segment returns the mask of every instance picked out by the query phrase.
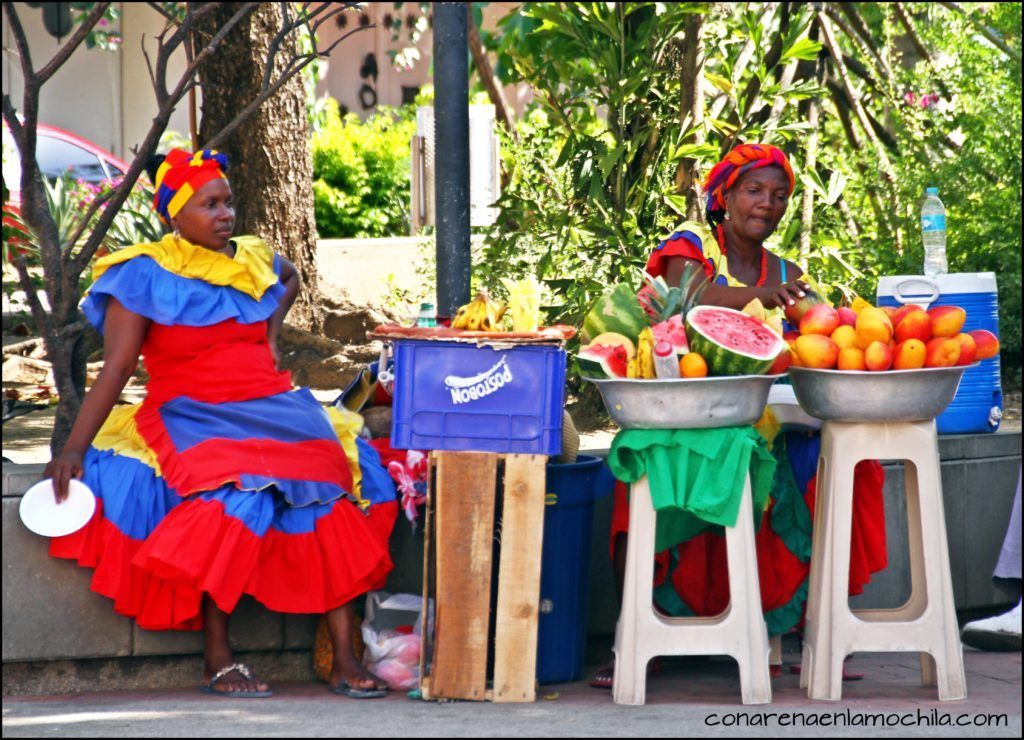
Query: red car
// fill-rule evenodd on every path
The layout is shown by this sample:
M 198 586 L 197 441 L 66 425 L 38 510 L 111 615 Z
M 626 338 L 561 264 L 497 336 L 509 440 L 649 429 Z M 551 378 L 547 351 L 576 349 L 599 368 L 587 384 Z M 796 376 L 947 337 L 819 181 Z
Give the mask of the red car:
M 129 165 L 111 153 L 91 142 L 65 130 L 44 124 L 38 124 L 37 133 L 36 158 L 42 174 L 51 182 L 68 171 L 75 179 L 96 183 L 112 179 L 127 172 Z M 4 184 L 10 193 L 3 207 L 3 225 L 19 231 L 21 168 L 19 152 L 5 123 L 2 130 L 3 159 L 2 172 Z M 12 246 L 20 246 L 24 243 L 19 236 L 14 235 L 8 240 Z
M 44 124 L 38 124 L 36 157 L 43 176 L 52 181 L 68 171 L 74 178 L 90 182 L 98 182 L 111 179 L 127 172 L 129 165 L 111 153 L 91 142 L 68 131 Z M 13 138 L 5 125 L 3 129 L 3 180 L 10 192 L 9 204 L 16 213 L 20 204 L 20 188 L 21 172 L 20 159 Z

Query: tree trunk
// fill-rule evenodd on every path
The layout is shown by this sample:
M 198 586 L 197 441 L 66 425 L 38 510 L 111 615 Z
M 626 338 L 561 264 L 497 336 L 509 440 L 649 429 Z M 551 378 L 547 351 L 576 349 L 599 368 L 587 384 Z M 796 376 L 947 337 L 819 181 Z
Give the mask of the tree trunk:
M 682 97 L 679 116 L 681 124 L 688 118 L 694 131 L 694 143 L 703 143 L 704 138 L 702 129 L 704 105 L 703 82 L 703 66 L 705 61 L 701 33 L 704 13 L 694 13 L 687 20 L 685 31 L 685 44 L 680 73 Z M 676 192 L 686 196 L 686 218 L 692 221 L 699 219 L 701 210 L 701 200 L 699 192 L 699 180 L 696 169 L 696 158 L 684 158 L 678 165 L 675 181 Z
M 467 41 L 478 76 L 488 93 L 489 98 L 495 107 L 497 120 L 503 126 L 513 139 L 517 139 L 517 134 L 514 121 L 500 80 L 496 78 L 485 48 L 473 17 L 473 12 L 468 12 L 467 17 Z
M 289 323 L 315 333 L 322 329 L 316 257 L 317 238 L 313 204 L 311 155 L 309 149 L 305 91 L 301 75 L 296 75 L 219 148 L 230 156 L 231 168 L 229 175 L 237 210 L 236 233 L 258 235 L 295 265 L 302 287 L 288 317 Z M 221 49 L 200 67 L 202 98 L 201 145 L 228 124 L 241 108 L 259 94 L 267 52 L 281 23 L 281 5 L 266 2 L 246 18 L 226 38 Z M 241 7 L 242 3 L 223 3 L 200 24 L 203 31 L 213 34 Z M 279 48 L 284 60 L 295 54 L 297 41 L 295 32 L 285 39 Z

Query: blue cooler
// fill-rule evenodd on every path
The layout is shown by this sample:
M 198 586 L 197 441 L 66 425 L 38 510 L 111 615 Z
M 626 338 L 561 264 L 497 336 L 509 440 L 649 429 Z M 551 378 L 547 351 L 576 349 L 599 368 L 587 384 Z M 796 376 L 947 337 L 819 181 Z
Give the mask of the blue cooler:
M 613 490 L 615 480 L 601 458 L 581 455 L 576 462 L 569 464 L 549 464 L 546 469 L 547 478 L 540 593 L 541 597 L 538 630 L 537 680 L 542 684 L 571 682 L 579 679 L 583 671 L 588 610 L 589 572 L 591 561 L 591 538 L 594 501 Z
M 561 453 L 566 359 L 565 351 L 560 346 L 525 344 L 494 347 L 454 341 L 398 340 L 394 342 L 394 371 L 395 379 L 391 445 L 397 449 L 415 449 L 556 455 Z
M 878 278 L 877 305 L 897 307 L 912 302 L 926 309 L 936 306 L 950 305 L 962 307 L 968 315 L 962 332 L 985 329 L 999 336 L 997 286 L 995 273 L 982 273 L 943 274 L 932 278 L 921 276 L 890 276 Z M 965 372 L 954 399 L 944 413 L 937 417 L 937 432 L 944 434 L 956 434 L 994 432 L 998 429 L 1002 415 L 1003 402 L 1001 390 L 999 356 L 981 362 L 979 366 Z

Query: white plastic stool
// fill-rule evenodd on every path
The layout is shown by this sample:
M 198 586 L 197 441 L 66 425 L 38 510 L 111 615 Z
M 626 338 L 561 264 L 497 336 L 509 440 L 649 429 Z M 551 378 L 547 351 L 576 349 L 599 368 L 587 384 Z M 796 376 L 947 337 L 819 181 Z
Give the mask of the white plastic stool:
M 761 606 L 753 522 L 750 479 L 746 480 L 736 526 L 725 529 L 731 603 L 722 615 L 705 618 L 671 618 L 660 615 L 653 606 L 654 557 L 656 513 L 653 507 L 648 480 L 646 476 L 631 485 L 630 518 L 623 600 L 616 631 L 613 700 L 616 704 L 641 705 L 645 703 L 647 664 L 653 657 L 665 655 L 728 654 L 739 663 L 742 704 L 764 704 L 772 701 L 768 662 L 769 650 L 768 637 Z
M 810 698 L 834 700 L 841 699 L 843 660 L 855 651 L 921 652 L 922 680 L 925 685 L 937 686 L 939 700 L 955 700 L 967 697 L 962 652 L 954 606 L 941 485 L 940 461 L 934 421 L 909 423 L 846 423 L 829 421 L 824 424 L 818 479 L 800 687 L 807 688 Z M 861 459 L 906 459 L 905 473 L 912 589 L 908 603 L 894 609 L 851 610 L 847 601 L 853 504 L 854 467 Z

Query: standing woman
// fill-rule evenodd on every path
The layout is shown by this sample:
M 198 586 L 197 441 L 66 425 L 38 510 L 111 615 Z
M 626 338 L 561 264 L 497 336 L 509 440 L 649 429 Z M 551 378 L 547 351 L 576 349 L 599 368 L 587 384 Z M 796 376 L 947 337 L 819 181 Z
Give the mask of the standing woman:
M 104 367 L 87 395 L 64 449 L 46 468 L 59 501 L 66 497 L 69 478 L 82 478 L 98 497 L 95 516 L 82 531 L 52 540 L 49 553 L 95 569 L 91 589 L 114 600 L 114 608 L 145 629 L 204 630 L 204 692 L 224 697 L 253 698 L 272 695 L 267 684 L 234 660 L 228 638 L 228 619 L 244 592 L 272 610 L 289 613 L 325 613 L 335 652 L 331 690 L 357 698 L 383 697 L 386 684 L 361 666 L 352 652 L 353 599 L 381 585 L 391 568 L 387 540 L 397 512 L 394 489 L 374 450 L 352 432 L 352 419 L 321 407 L 306 388 L 293 390 L 289 373 L 277 370 L 277 340 L 285 317 L 300 288 L 296 269 L 257 237 L 233 237 L 235 215 L 225 155 L 209 150 L 192 153 L 175 149 L 168 154 L 154 174 L 156 211 L 173 232 L 156 243 L 130 246 L 98 260 L 82 311 L 104 337 Z M 136 367 L 140 354 L 150 378 L 142 404 L 113 407 Z
M 764 241 L 775 231 L 784 215 L 795 184 L 791 167 L 783 151 L 766 143 L 737 146 L 711 170 L 705 183 L 707 227 L 695 222 L 684 223 L 652 252 L 645 270 L 654 277 L 663 276 L 669 285 L 677 286 L 688 261 L 697 261 L 712 282 L 704 292 L 700 303 L 740 309 L 756 297 L 768 309 L 781 309 L 804 296 L 809 287 L 800 268 L 765 249 Z M 770 635 L 782 634 L 801 624 L 807 592 L 816 471 L 821 436 L 801 432 L 769 433 L 759 424 L 759 431 L 773 438 L 773 453 L 783 470 L 776 477 L 757 538 L 758 560 L 762 604 Z M 656 555 L 655 600 L 660 610 L 675 616 L 707 616 L 721 613 L 729 602 L 724 536 L 706 533 Z M 872 574 L 887 565 L 882 490 L 885 476 L 878 461 L 861 461 L 856 468 L 849 593 L 860 593 Z M 624 576 L 629 514 L 626 485 L 617 484 L 611 531 L 611 555 L 620 595 Z M 613 676 L 612 665 L 599 670 L 591 685 L 610 688 Z

